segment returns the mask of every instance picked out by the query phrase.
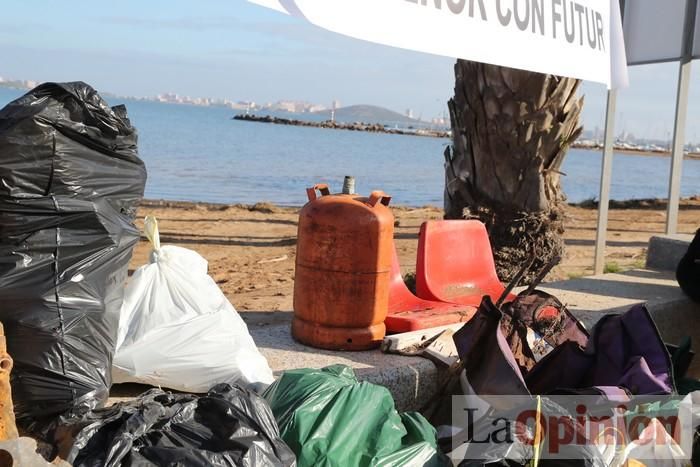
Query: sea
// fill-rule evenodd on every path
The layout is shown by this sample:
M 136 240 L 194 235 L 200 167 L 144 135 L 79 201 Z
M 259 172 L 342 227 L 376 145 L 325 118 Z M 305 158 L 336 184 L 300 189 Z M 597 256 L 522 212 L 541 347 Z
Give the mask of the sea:
M 328 183 L 333 191 L 340 191 L 344 175 L 354 175 L 358 194 L 380 189 L 391 195 L 393 204 L 409 206 L 443 205 L 444 151 L 450 140 L 428 137 L 368 133 L 340 130 L 276 125 L 232 120 L 237 111 L 220 107 L 203 107 L 107 97 L 109 105 L 126 104 L 131 122 L 139 132 L 139 150 L 148 170 L 145 198 L 181 201 L 252 204 L 265 201 L 281 205 L 299 206 L 306 202 L 306 188 L 316 183 Z M 670 157 L 615 153 L 610 198 L 618 200 L 667 197 Z M 562 167 L 562 187 L 571 203 L 598 197 L 602 152 L 572 148 L 568 153 Z M 681 196 L 700 195 L 700 160 L 684 160 Z M 0 107 L 27 92 L 0 87 Z

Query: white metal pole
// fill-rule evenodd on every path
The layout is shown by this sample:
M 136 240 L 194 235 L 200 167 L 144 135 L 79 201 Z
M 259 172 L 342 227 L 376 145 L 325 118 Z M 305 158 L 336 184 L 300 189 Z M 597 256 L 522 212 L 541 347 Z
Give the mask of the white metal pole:
M 691 61 L 683 59 L 680 65 L 673 136 L 671 168 L 670 174 L 666 228 L 666 234 L 674 234 L 677 230 L 682 169 L 684 153 L 686 120 L 687 116 L 688 94 L 691 66 Z
M 683 157 L 684 157 L 685 136 L 692 55 L 692 50 L 694 39 L 694 31 L 697 8 L 697 0 L 687 0 L 686 9 L 685 25 L 682 48 L 682 56 L 680 62 L 675 114 L 670 177 L 666 226 L 666 234 L 674 234 L 677 230 L 681 181 Z
M 607 97 L 605 129 L 604 144 L 601 167 L 601 176 L 595 248 L 594 270 L 594 274 L 600 274 L 604 272 L 605 260 L 605 252 L 607 228 L 613 157 L 614 127 L 616 108 L 617 92 L 609 89 Z

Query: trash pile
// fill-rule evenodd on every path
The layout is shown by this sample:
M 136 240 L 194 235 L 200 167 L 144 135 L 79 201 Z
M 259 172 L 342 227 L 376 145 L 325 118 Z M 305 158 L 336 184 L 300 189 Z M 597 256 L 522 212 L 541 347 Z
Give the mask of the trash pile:
M 600 319 L 589 334 L 581 323 L 554 297 L 542 291 L 524 291 L 513 301 L 498 307 L 486 296 L 475 316 L 453 336 L 460 362 L 453 367 L 439 398 L 426 410 L 441 434 L 440 445 L 447 451 L 458 449 L 460 459 L 488 459 L 487 465 L 526 465 L 538 457 L 531 444 L 489 445 L 489 452 L 477 440 L 491 437 L 501 429 L 494 421 L 499 419 L 520 420 L 519 414 L 535 410 L 547 416 L 571 420 L 563 439 L 578 440 L 567 446 L 568 452 L 553 459 L 539 458 L 539 465 L 562 465 L 562 458 L 569 459 L 565 466 L 616 466 L 632 460 L 654 462 L 663 459 L 677 459 L 671 465 L 683 465 L 681 461 L 691 454 L 674 443 L 659 441 L 666 438 L 673 440 L 674 431 L 661 424 L 649 404 L 656 403 L 656 397 L 677 395 L 676 381 L 685 381 L 689 348 L 673 348 L 664 344 L 646 308 L 640 304 L 619 315 L 607 315 Z M 606 452 L 604 443 L 598 448 L 582 418 L 592 415 L 588 411 L 595 409 L 594 417 L 631 417 L 635 410 L 643 410 L 648 424 L 637 438 L 623 438 L 627 448 L 623 454 Z M 480 418 L 461 425 L 453 425 L 454 419 L 440 411 L 454 395 L 476 413 L 480 411 Z M 653 452 L 643 447 L 650 438 L 668 446 L 669 451 Z M 526 432 L 532 428 L 518 422 L 511 426 L 512 434 Z M 542 434 L 541 443 L 545 447 L 557 433 Z M 676 402 L 673 417 L 679 417 L 678 400 Z M 693 427 L 700 423 L 694 412 Z
M 690 409 L 694 423 L 699 419 L 700 383 L 684 377 L 692 356 L 689 340 L 676 347 L 665 346 L 646 308 L 637 305 L 624 314 L 603 317 L 589 333 L 556 297 L 531 287 L 517 295 L 498 281 L 485 227 L 477 221 L 428 221 L 420 229 L 415 294 L 403 282 L 393 241 L 394 222 L 387 194 L 377 190 L 365 198 L 354 193 L 354 180 L 347 179 L 342 194 L 332 195 L 326 184 L 307 189 L 309 202 L 300 213 L 292 334 L 299 341 L 319 348 L 358 350 L 378 347 L 386 333 L 419 330 L 445 324 L 465 323 L 404 354 L 427 356 L 447 368 L 440 376 L 438 395 L 420 412 L 399 413 L 388 388 L 358 380 L 351 368 L 342 365 L 285 371 L 276 378 L 242 319 L 208 273 L 208 262 L 194 251 L 172 245 L 161 245 L 156 218 L 145 218 L 145 234 L 152 246 L 149 262 L 136 270 L 127 284 L 128 264 L 140 234 L 133 221 L 145 188 L 146 170 L 137 152 L 137 134 L 123 106 L 109 107 L 90 85 L 79 83 L 45 83 L 0 110 L 0 317 L 7 338 L 0 336 L 0 465 L 144 466 L 441 466 L 446 465 L 617 466 L 666 459 L 685 457 L 690 451 L 663 422 Z M 581 428 L 581 415 L 557 397 L 595 398 L 597 414 L 648 418 L 637 437 L 625 438 L 624 450 L 611 450 Z M 570 446 L 566 460 L 546 457 L 541 448 L 555 435 L 518 419 L 517 414 L 526 409 L 535 414 L 560 417 L 564 436 L 591 441 Z M 157 385 L 134 399 L 105 407 L 112 383 Z M 690 284 L 696 257 L 690 257 L 678 280 Z M 639 402 L 639 396 L 674 396 L 680 393 L 691 399 Z M 460 418 L 462 403 L 476 403 L 465 424 Z M 483 443 L 499 437 L 516 440 L 508 443 Z M 505 430 L 496 425 L 502 420 L 513 420 Z

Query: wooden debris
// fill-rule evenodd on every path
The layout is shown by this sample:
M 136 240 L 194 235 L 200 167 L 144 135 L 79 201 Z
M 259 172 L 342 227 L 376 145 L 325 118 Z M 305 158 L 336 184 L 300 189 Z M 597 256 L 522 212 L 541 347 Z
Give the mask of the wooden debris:
M 257 264 L 264 264 L 278 262 L 284 261 L 288 259 L 288 255 L 284 255 L 279 257 L 257 261 Z

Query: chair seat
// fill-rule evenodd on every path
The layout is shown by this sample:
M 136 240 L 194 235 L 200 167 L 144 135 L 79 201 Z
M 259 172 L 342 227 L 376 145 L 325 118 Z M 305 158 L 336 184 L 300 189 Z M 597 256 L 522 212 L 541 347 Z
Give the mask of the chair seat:
M 450 304 L 436 302 L 424 301 L 416 304 L 417 308 L 411 310 L 401 311 L 389 314 L 385 321 L 387 333 L 397 333 L 408 332 L 462 322 L 466 322 L 470 320 L 476 312 L 476 307 Z
M 469 321 L 476 311 L 477 307 L 422 299 L 414 295 L 408 288 L 402 278 L 396 250 L 394 249 L 393 253 L 390 284 L 388 314 L 385 320 L 386 329 L 388 333 L 398 333 L 412 331 L 450 324 Z

